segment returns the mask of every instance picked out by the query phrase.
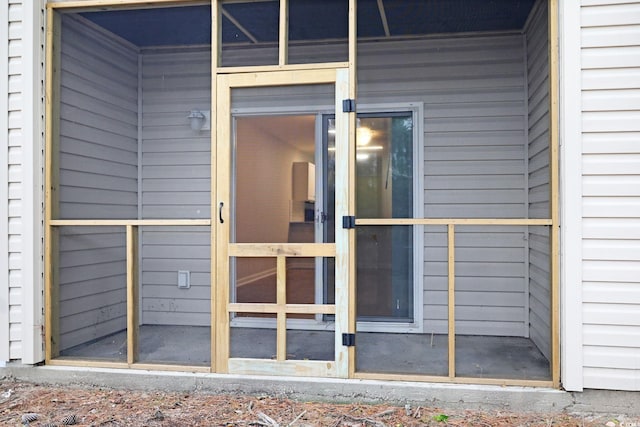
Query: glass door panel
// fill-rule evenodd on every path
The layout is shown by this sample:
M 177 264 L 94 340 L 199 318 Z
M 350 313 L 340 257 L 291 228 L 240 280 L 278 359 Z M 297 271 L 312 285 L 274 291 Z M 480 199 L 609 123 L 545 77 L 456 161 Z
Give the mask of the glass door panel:
M 359 114 L 357 119 L 356 144 L 356 213 L 358 218 L 409 218 L 413 216 L 414 197 L 413 118 L 411 112 L 394 113 Z M 413 297 L 414 270 L 413 259 L 414 227 L 368 226 L 357 226 L 356 230 L 357 236 L 357 313 L 359 321 L 413 322 L 414 308 Z M 327 190 L 324 205 L 327 220 L 331 225 L 336 219 L 333 211 L 335 188 L 335 126 L 333 117 L 325 117 L 326 160 L 324 164 Z M 326 274 L 325 292 L 329 301 L 333 298 L 334 288 L 330 274 Z M 326 240 L 331 242 L 334 227 L 325 227 Z M 330 259 L 324 269 L 329 273 L 334 267 Z

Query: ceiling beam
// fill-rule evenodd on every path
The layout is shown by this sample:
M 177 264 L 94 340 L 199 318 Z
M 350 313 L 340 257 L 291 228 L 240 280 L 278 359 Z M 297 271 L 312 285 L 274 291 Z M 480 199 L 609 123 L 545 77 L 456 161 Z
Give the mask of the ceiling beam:
M 386 37 L 390 37 L 391 36 L 389 28 L 387 19 L 384 5 L 383 0 L 377 0 L 378 9 L 380 14 L 380 16 L 383 26 Z
M 223 16 L 224 16 L 230 21 L 248 38 L 255 44 L 259 42 L 257 38 L 248 30 L 243 26 L 228 12 L 227 12 L 221 4 L 220 9 Z

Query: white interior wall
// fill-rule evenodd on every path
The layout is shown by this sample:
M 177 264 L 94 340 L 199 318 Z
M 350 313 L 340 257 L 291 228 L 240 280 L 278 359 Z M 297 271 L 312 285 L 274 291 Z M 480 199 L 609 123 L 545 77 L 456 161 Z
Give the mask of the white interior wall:
M 542 0 L 537 2 L 529 18 L 524 32 L 526 51 L 528 110 L 527 148 L 528 158 L 528 217 L 533 218 L 550 218 L 549 151 L 549 71 L 548 48 L 548 19 L 547 2 Z M 530 314 L 529 333 L 532 340 L 546 357 L 550 359 L 551 329 L 551 303 L 550 244 L 549 227 L 529 227 L 528 239 L 529 245 L 529 300 Z
M 236 221 L 235 242 L 289 242 L 290 230 L 290 204 L 292 192 L 292 166 L 294 162 L 313 161 L 313 152 L 306 154 L 291 144 L 294 141 L 285 141 L 258 128 L 248 119 L 238 121 L 236 125 L 237 143 L 240 147 L 236 151 L 236 191 L 237 196 L 234 207 Z M 266 274 L 275 274 L 275 259 L 258 258 L 237 260 L 237 283 L 246 282 L 249 278 L 262 277 Z
M 137 212 L 137 50 L 121 40 L 117 40 L 82 19 L 66 15 L 62 17 L 60 88 L 59 211 L 60 218 L 103 219 L 136 218 Z M 59 280 L 60 336 L 58 345 L 61 350 L 124 329 L 126 325 L 126 252 L 123 228 L 61 227 L 59 245 L 60 250 L 57 273 Z

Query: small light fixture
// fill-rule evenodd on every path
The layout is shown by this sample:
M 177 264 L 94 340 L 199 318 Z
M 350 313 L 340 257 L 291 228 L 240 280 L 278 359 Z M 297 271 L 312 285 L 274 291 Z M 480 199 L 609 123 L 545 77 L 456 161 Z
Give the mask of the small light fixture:
M 189 119 L 191 128 L 194 132 L 198 132 L 202 130 L 204 125 L 206 121 L 206 117 L 204 113 L 199 110 L 191 110 L 189 115 L 186 117 Z

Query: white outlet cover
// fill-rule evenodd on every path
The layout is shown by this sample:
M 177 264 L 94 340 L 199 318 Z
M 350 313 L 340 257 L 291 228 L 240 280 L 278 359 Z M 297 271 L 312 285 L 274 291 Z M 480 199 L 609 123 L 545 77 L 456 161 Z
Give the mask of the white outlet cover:
M 184 270 L 179 270 L 178 273 L 178 288 L 182 289 L 186 289 L 190 288 L 190 271 Z

